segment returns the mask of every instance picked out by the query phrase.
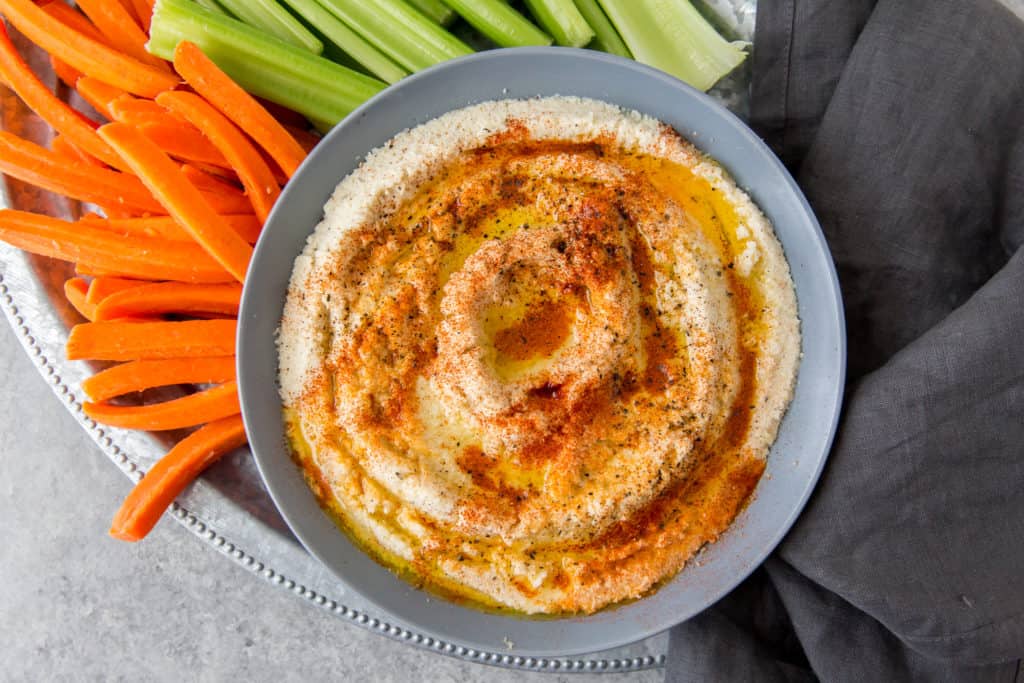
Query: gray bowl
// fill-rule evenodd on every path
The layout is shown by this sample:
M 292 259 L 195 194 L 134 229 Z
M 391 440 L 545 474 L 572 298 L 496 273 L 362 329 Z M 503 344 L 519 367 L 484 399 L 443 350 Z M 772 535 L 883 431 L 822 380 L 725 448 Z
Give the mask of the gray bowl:
M 238 336 L 238 376 L 243 415 L 256 462 L 269 491 L 285 520 L 303 545 L 336 575 L 343 590 L 358 592 L 384 612 L 388 620 L 453 644 L 522 656 L 568 656 L 620 646 L 651 636 L 699 613 L 732 589 L 766 558 L 794 522 L 815 485 L 831 444 L 840 408 L 845 366 L 845 332 L 837 278 L 823 235 L 802 193 L 780 162 L 748 127 L 712 99 L 658 70 L 598 52 L 560 48 L 528 48 L 485 52 L 441 64 L 401 81 L 370 100 L 339 124 L 315 149 L 282 194 L 257 245 L 242 298 Z M 803 354 L 795 394 L 752 501 L 718 542 L 703 551 L 700 564 L 691 565 L 655 593 L 636 602 L 584 617 L 539 620 L 488 614 L 451 603 L 413 587 L 373 561 L 348 540 L 321 509 L 287 452 L 276 381 L 277 358 L 274 340 L 293 263 L 322 214 L 322 208 L 338 182 L 359 165 L 365 154 L 401 131 L 463 106 L 487 100 L 568 94 L 593 98 L 641 111 L 669 124 L 721 163 L 772 220 L 792 268 L 803 331 Z

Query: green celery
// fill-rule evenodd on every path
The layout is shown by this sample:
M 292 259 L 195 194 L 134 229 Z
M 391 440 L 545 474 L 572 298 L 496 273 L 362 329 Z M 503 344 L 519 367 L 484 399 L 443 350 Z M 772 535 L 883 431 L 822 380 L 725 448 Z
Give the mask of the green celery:
M 594 40 L 590 43 L 589 47 L 612 54 L 632 59 L 632 54 L 598 4 L 596 0 L 575 0 L 576 7 L 596 34 Z
M 320 54 L 323 50 L 323 43 L 300 22 L 274 0 L 215 0 L 233 16 L 250 25 L 315 54 Z
M 552 38 L 539 29 L 515 10 L 501 0 L 444 0 L 445 4 L 451 7 L 474 28 L 491 40 L 503 47 L 545 46 L 553 43 Z
M 722 38 L 694 7 L 686 0 L 599 0 L 600 4 L 637 61 L 656 67 L 703 91 L 707 90 L 747 58 L 742 49 Z
M 414 72 L 453 58 L 472 53 L 471 48 L 419 12 L 400 0 L 319 0 L 324 7 L 390 58 L 403 67 Z
M 571 0 L 525 0 L 525 4 L 542 28 L 555 38 L 555 42 L 559 45 L 578 48 L 586 45 L 595 37 L 595 33 Z
M 361 99 L 326 92 L 323 84 L 295 80 L 293 75 L 270 71 L 244 58 L 240 59 L 235 55 L 213 49 L 211 57 L 219 66 L 250 93 L 276 103 L 303 114 L 320 130 L 324 133 L 362 103 Z
M 394 83 L 410 73 L 401 68 L 322 6 L 317 0 L 281 0 L 299 16 L 313 26 L 326 38 L 374 75 L 389 83 Z
M 449 26 L 455 19 L 457 15 L 452 9 L 448 7 L 440 0 L 407 0 L 408 4 L 414 7 L 431 20 L 443 26 Z
M 247 91 L 283 105 L 320 122 L 335 123 L 386 86 L 383 82 L 343 67 L 234 19 L 210 11 L 189 0 L 156 0 L 147 51 L 165 59 L 172 59 L 175 47 L 181 40 L 188 40 L 198 45 L 206 55 Z
M 211 11 L 216 12 L 223 15 L 228 15 L 228 13 L 218 4 L 216 0 L 195 0 L 198 4 L 207 9 Z

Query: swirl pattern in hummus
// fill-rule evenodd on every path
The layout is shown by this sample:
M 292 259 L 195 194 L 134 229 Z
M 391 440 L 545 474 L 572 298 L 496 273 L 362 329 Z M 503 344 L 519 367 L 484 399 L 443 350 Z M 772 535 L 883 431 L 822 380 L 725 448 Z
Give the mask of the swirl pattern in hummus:
M 313 489 L 351 535 L 384 563 L 449 596 L 530 613 L 590 612 L 642 595 L 679 571 L 693 554 L 727 527 L 755 488 L 793 388 L 800 346 L 794 291 L 782 249 L 763 215 L 723 171 L 665 124 L 594 100 L 548 98 L 489 102 L 453 112 L 392 138 L 338 186 L 294 270 L 279 336 L 280 380 L 292 444 Z

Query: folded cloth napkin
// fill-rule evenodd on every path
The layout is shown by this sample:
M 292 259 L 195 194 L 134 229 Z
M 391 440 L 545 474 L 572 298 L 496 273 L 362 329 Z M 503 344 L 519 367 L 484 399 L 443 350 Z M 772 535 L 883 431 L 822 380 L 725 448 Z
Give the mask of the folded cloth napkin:
M 820 483 L 796 525 L 763 567 L 717 605 L 672 631 L 666 674 L 668 681 L 904 681 L 1024 681 L 1024 419 L 1024 82 L 1024 23 L 995 0 L 759 0 L 753 62 L 752 123 L 790 168 L 819 217 L 840 274 L 849 338 L 848 389 L 837 438 Z

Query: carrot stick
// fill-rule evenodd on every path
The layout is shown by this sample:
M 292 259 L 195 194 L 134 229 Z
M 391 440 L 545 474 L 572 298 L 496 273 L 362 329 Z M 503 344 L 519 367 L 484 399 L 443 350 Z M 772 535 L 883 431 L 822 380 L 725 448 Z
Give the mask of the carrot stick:
M 246 435 L 241 417 L 237 415 L 208 423 L 179 442 L 162 458 L 155 464 L 129 494 L 115 515 L 109 534 L 115 538 L 127 541 L 139 541 L 149 533 L 172 502 L 202 471 L 221 457 L 246 443 Z
M 117 154 L 97 135 L 91 121 L 56 97 L 49 88 L 38 79 L 21 57 L 12 43 L 5 28 L 0 23 L 0 75 L 23 101 L 31 109 L 66 139 L 89 154 L 107 164 L 124 170 L 124 164 Z
M 121 273 L 114 270 L 79 261 L 74 264 L 74 271 L 77 276 L 88 277 L 121 277 L 128 278 L 132 277 L 132 273 Z M 17 245 L 15 242 L 10 242 L 13 244 Z
M 64 286 L 64 293 L 69 302 L 83 317 L 90 321 L 94 320 L 95 308 L 86 301 L 86 294 L 88 285 L 83 279 L 76 277 L 65 281 Z
M 58 58 L 50 55 L 50 60 L 51 66 L 56 76 L 68 86 L 74 89 L 79 79 L 83 77 L 80 72 Z
M 306 156 L 306 152 L 269 112 L 239 86 L 219 68 L 194 44 L 188 41 L 181 41 L 176 48 L 174 55 L 174 67 L 192 88 L 265 149 L 290 179 Z
M 95 214 L 87 213 L 80 218 L 79 222 L 94 228 L 131 238 L 135 236 L 158 238 L 176 241 L 192 242 L 191 237 L 181 229 L 174 219 L 168 216 L 156 216 L 121 218 L 108 218 Z
M 130 4 L 134 7 L 135 13 L 139 20 L 142 29 L 148 34 L 150 29 L 150 25 L 152 17 L 154 2 L 151 0 L 128 0 Z
M 246 242 L 250 244 L 254 244 L 258 241 L 262 228 L 263 224 L 255 215 L 239 214 L 222 214 L 222 217 L 229 226 Z
M 145 281 L 124 278 L 110 277 L 98 277 L 89 282 L 86 294 L 86 302 L 95 306 L 111 295 L 121 291 L 146 284 Z
M 289 108 L 258 96 L 254 96 L 254 99 L 277 121 L 283 126 L 309 126 L 309 121 L 303 115 Z
M 242 132 L 223 115 L 200 97 L 192 93 L 176 91 L 162 93 L 157 98 L 157 103 L 186 118 L 223 154 L 240 178 L 259 219 L 264 222 L 280 193 L 280 188 L 271 171 L 258 152 Z
M 280 188 L 287 184 L 289 177 L 281 170 L 279 166 L 265 150 L 254 147 L 263 161 L 270 171 L 275 183 Z
M 219 215 L 240 214 L 247 214 L 251 215 L 253 207 L 246 196 L 241 192 L 234 193 L 220 192 L 214 192 L 204 189 L 199 189 L 200 194 L 211 208 Z M 180 174 L 180 169 L 176 169 Z
M 160 431 L 190 427 L 238 414 L 240 410 L 236 381 L 232 380 L 212 388 L 179 398 L 148 405 L 134 406 L 120 406 L 103 402 L 97 403 L 85 402 L 82 407 L 86 415 L 101 423 L 121 428 Z
M 110 109 L 116 120 L 125 123 L 136 125 L 145 123 L 186 124 L 184 119 L 171 113 L 165 108 L 157 104 L 154 100 L 136 97 L 126 93 L 110 103 Z
M 219 383 L 235 380 L 235 359 L 231 355 L 206 358 L 179 358 L 131 361 L 113 366 L 97 373 L 82 381 L 81 386 L 86 395 L 94 402 L 104 401 L 119 396 L 152 388 L 180 384 Z
M 231 281 L 232 277 L 196 244 L 135 235 L 129 237 L 92 227 L 84 223 L 71 223 L 47 216 L 6 209 L 0 211 L 0 239 L 26 251 L 80 264 L 79 274 L 114 274 L 149 279 L 215 283 Z
M 229 356 L 234 354 L 236 320 L 216 320 L 137 322 L 118 322 L 112 321 L 85 323 L 73 327 L 66 346 L 67 360 L 111 360 L 115 361 L 191 357 Z
M 188 180 L 170 158 L 140 132 L 126 124 L 112 123 L 98 129 L 100 136 L 119 152 L 153 194 L 204 249 L 239 281 L 243 281 L 252 255 L 252 247 L 248 244 L 221 219 L 216 210 Z
M 81 76 L 73 86 L 80 96 L 101 114 L 109 120 L 114 120 L 111 104 L 120 97 L 128 95 L 125 91 L 102 81 L 88 76 Z
M 169 240 L 192 242 L 192 238 L 171 216 L 155 216 L 149 217 L 108 219 L 97 216 L 89 216 L 79 220 L 97 228 L 127 236 L 140 236 L 157 237 Z M 261 230 L 261 224 L 253 214 L 222 214 L 220 218 L 248 243 L 252 244 L 256 242 Z
M 185 162 L 190 165 L 194 166 L 198 169 L 222 179 L 235 185 L 240 188 L 242 184 L 233 170 L 226 167 L 198 162 Z
M 55 19 L 30 0 L 0 0 L 0 9 L 9 22 L 33 42 L 47 52 L 60 55 L 61 59 L 85 74 L 99 79 L 130 92 L 151 97 L 178 84 L 177 77 L 123 54 L 93 39 Z
M 148 38 L 134 18 L 118 0 L 76 0 L 76 4 L 89 18 L 100 32 L 105 36 L 112 47 L 137 60 L 170 74 L 166 62 L 148 53 L 144 46 Z
M 106 164 L 89 154 L 80 149 L 70 142 L 63 135 L 57 135 L 51 139 L 51 150 L 60 155 L 73 162 L 84 163 L 99 168 L 107 168 Z
M 124 119 L 114 119 L 129 124 L 136 125 L 146 137 L 167 154 L 183 161 L 195 161 L 227 168 L 231 166 L 219 149 L 212 145 L 210 140 L 191 124 L 170 120 L 170 114 L 167 121 L 158 121 L 153 118 L 143 122 L 138 116 L 130 116 Z
M 303 149 L 307 154 L 320 142 L 321 137 L 308 129 L 286 124 L 281 124 Z
M 89 18 L 61 0 L 55 0 L 42 6 L 43 10 L 53 18 L 62 23 L 69 28 L 80 33 L 90 39 L 103 44 L 109 47 L 113 47 L 108 39 Z
M 158 213 L 167 213 L 137 177 L 106 169 L 98 169 L 84 162 L 70 162 L 63 156 L 20 138 L 6 131 L 0 131 L 0 171 L 34 185 L 74 198 L 99 204 Z
M 139 286 L 114 293 L 102 300 L 96 307 L 94 319 L 102 321 L 128 317 L 156 316 L 169 313 L 191 314 L 196 313 L 210 313 L 237 316 L 242 288 L 240 284 L 194 284 L 175 282 L 164 282 Z
M 116 0 L 121 6 L 135 24 L 140 28 L 142 26 L 134 6 L 129 0 Z
M 214 172 L 214 167 L 218 171 L 224 171 L 221 167 L 194 161 L 181 164 L 181 170 L 195 187 L 215 191 L 241 191 L 240 185 L 219 172 Z

